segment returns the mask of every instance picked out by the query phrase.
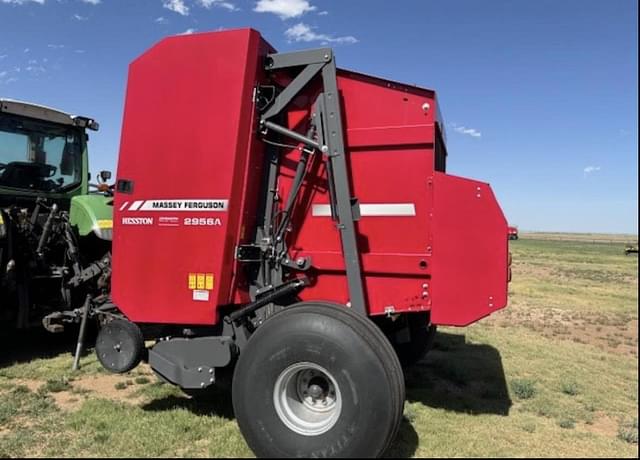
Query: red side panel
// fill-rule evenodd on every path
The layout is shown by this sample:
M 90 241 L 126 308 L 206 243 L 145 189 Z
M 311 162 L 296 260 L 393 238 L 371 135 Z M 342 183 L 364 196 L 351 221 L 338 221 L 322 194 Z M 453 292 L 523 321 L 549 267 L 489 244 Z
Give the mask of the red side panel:
M 131 64 L 130 68 L 117 178 L 131 182 L 129 193 L 115 193 L 113 300 L 132 321 L 156 323 L 211 324 L 217 322 L 217 306 L 229 303 L 234 281 L 234 249 L 236 242 L 252 223 L 251 214 L 255 214 L 255 198 L 244 199 L 247 189 L 257 196 L 254 184 L 263 148 L 254 135 L 253 91 L 259 71 L 260 53 L 266 49 L 257 31 L 247 29 L 217 33 L 173 37 L 163 40 Z M 246 180 L 250 167 L 252 184 L 247 185 Z
M 508 257 L 507 222 L 488 184 L 459 177 L 435 173 L 433 185 L 434 206 L 433 211 L 433 261 L 432 272 L 433 282 L 431 287 L 432 307 L 431 318 L 434 324 L 464 326 L 505 307 L 507 303 Z
M 348 163 L 350 170 L 352 193 L 359 200 L 361 217 L 356 226 L 367 306 L 370 315 L 381 315 L 388 311 L 401 312 L 424 311 L 430 308 L 423 285 L 429 281 L 430 231 L 429 215 L 431 206 L 427 180 L 433 173 L 434 157 L 434 143 L 435 101 L 433 92 L 348 71 L 342 69 L 338 74 L 338 83 L 342 97 Z M 303 191 L 309 204 L 294 227 L 297 231 L 290 237 L 295 256 L 310 256 L 314 269 L 313 284 L 300 293 L 302 300 L 325 299 L 347 304 L 349 296 L 339 233 L 328 212 L 329 195 L 326 172 L 316 157 L 315 179 L 304 185 Z M 281 185 L 285 197 L 294 171 L 297 152 L 291 152 L 287 158 L 294 161 L 283 162 Z

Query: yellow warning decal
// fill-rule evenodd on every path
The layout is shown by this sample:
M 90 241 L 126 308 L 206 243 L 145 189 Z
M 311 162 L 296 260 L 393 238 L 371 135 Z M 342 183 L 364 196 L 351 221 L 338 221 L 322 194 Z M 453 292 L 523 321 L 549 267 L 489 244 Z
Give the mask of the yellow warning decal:
M 188 273 L 188 290 L 205 290 L 209 291 L 213 290 L 214 286 L 214 273 Z
M 3 225 L 4 223 L 3 216 L 2 218 L 2 213 L 0 213 L 0 225 Z
M 205 289 L 205 274 L 203 273 L 198 273 L 197 276 L 197 289 L 201 290 Z
M 113 223 L 112 219 L 102 219 L 97 221 L 97 225 L 99 229 L 112 229 L 113 227 Z

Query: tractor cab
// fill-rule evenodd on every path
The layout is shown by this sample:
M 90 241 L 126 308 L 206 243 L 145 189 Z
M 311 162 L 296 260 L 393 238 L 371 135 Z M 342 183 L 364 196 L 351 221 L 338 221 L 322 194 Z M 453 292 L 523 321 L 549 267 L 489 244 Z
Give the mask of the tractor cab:
M 77 117 L 46 107 L 16 101 L 0 99 L 0 196 L 3 204 L 19 198 L 46 196 L 64 201 L 67 207 L 71 196 L 80 193 L 88 193 L 86 141 L 88 137 L 85 132 L 86 128 L 97 130 L 99 125 L 93 120 L 83 117 Z

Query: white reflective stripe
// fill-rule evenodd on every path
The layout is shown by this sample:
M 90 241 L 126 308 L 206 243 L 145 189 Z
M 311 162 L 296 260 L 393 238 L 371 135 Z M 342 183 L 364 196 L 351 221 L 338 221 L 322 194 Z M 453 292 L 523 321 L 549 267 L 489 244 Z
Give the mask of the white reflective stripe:
M 412 203 L 397 203 L 395 204 L 360 204 L 360 212 L 361 216 L 416 216 L 415 205 Z
M 129 207 L 129 211 L 134 211 L 138 210 L 143 203 L 145 201 L 139 200 L 141 201 L 136 201 Z
M 314 204 L 312 207 L 312 216 L 325 217 L 330 217 L 331 215 L 331 206 L 327 204 Z
M 361 216 L 416 216 L 415 203 L 383 203 L 381 204 L 360 204 L 359 207 Z M 312 216 L 323 217 L 331 216 L 331 207 L 327 204 L 314 204 L 312 207 Z
M 123 211 L 127 206 L 129 202 L 127 201 L 123 203 L 119 209 L 121 211 Z

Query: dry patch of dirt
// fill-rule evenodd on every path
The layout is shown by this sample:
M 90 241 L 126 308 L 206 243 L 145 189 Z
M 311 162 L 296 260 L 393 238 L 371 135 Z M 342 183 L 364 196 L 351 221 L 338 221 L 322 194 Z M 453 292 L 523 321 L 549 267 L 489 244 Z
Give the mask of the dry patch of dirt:
M 135 377 L 128 375 L 106 374 L 97 374 L 95 375 L 85 376 L 73 381 L 73 386 L 79 389 L 110 400 L 124 402 L 135 405 L 142 403 L 145 397 L 135 395 L 135 392 L 141 387 L 132 382 Z
M 37 392 L 38 390 L 44 383 L 43 381 L 32 379 L 11 379 L 10 382 L 16 386 L 26 386 L 29 390 L 33 392 Z
M 543 336 L 549 338 L 569 340 L 579 343 L 594 345 L 606 351 L 626 354 L 632 356 L 638 356 L 638 320 L 618 315 L 613 315 L 573 312 L 555 308 L 539 309 L 530 309 L 513 307 L 502 312 L 487 321 L 501 327 L 522 326 L 539 333 Z
M 82 395 L 72 393 L 67 391 L 62 391 L 64 392 L 52 393 L 49 395 L 54 399 L 56 406 L 60 409 L 64 411 L 71 412 L 78 410 L 82 405 L 86 398 Z
M 99 397 L 114 401 L 125 402 L 136 406 L 144 401 L 144 397 L 134 394 L 143 386 L 135 383 L 135 378 L 141 376 L 152 377 L 153 373 L 147 365 L 143 364 L 132 374 L 106 374 L 102 373 L 73 377 L 69 382 L 70 388 L 62 391 L 51 391 L 47 393 L 55 402 L 58 408 L 68 412 L 77 411 L 88 398 Z M 11 384 L 17 386 L 23 385 L 33 392 L 39 392 L 47 382 L 43 380 L 33 379 L 10 379 Z M 148 380 L 153 381 L 153 377 Z
M 598 414 L 598 415 L 591 424 L 580 424 L 578 428 L 585 431 L 596 434 L 609 437 L 616 437 L 618 432 L 618 427 L 619 425 L 617 420 L 604 414 Z

